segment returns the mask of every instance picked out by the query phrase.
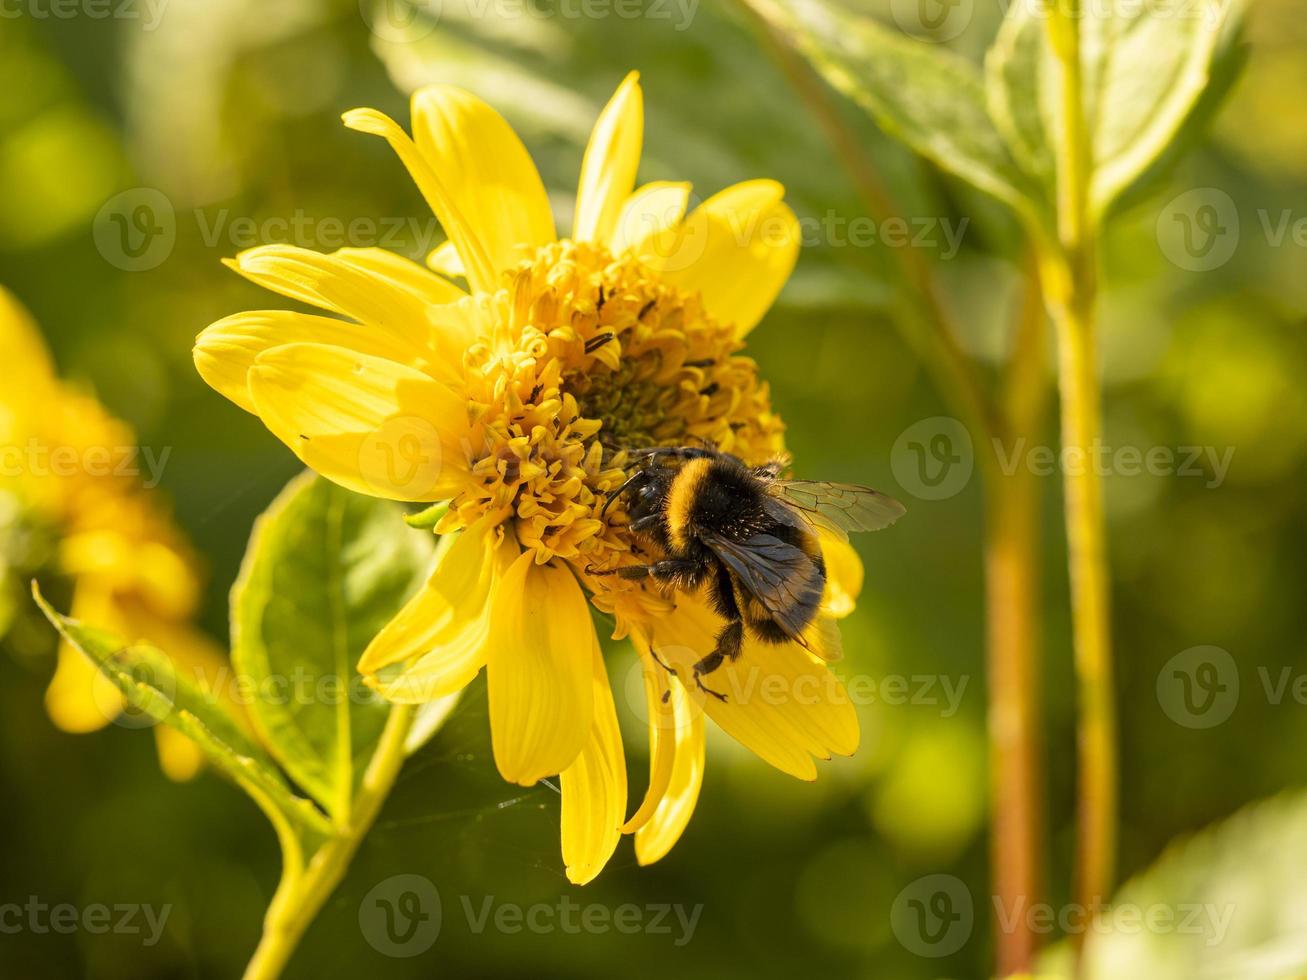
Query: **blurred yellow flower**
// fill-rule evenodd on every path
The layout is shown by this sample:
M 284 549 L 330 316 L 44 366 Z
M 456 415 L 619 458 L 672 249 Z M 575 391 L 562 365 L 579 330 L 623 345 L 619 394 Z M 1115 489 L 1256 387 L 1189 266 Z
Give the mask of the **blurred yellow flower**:
M 839 681 L 802 646 L 749 643 L 739 661 L 721 669 L 729 700 L 705 699 L 679 680 L 713 645 L 721 624 L 699 597 L 664 593 L 646 583 L 587 574 L 632 562 L 633 540 L 619 506 L 603 519 L 604 498 L 622 483 L 632 448 L 706 442 L 759 464 L 783 452 L 782 426 L 743 342 L 787 281 L 799 249 L 799 225 L 776 182 L 756 179 L 725 189 L 687 214 L 689 184 L 657 182 L 635 187 L 643 132 L 642 94 L 633 72 L 601 113 L 584 155 L 570 238 L 558 238 L 543 183 L 527 151 L 505 120 L 483 101 L 449 85 L 423 88 L 412 98 L 412 137 L 375 109 L 346 112 L 346 126 L 386 138 L 408 170 L 450 238 L 423 266 L 379 249 L 345 249 L 326 255 L 286 245 L 241 252 L 231 267 L 257 284 L 340 317 L 280 311 L 243 312 L 211 325 L 196 340 L 196 368 L 215 389 L 257 416 L 310 467 L 351 490 L 406 501 L 449 501 L 438 564 L 427 586 L 370 645 L 358 666 L 374 687 L 394 702 L 425 702 L 459 690 L 486 667 L 494 757 L 503 778 L 525 785 L 561 773 L 563 855 L 571 881 L 589 881 L 609 859 L 623 831 L 635 834 L 638 859 L 645 864 L 664 855 L 683 831 L 699 793 L 704 763 L 703 712 L 772 765 L 806 780 L 816 776 L 813 758 L 853 752 L 858 740 L 857 717 Z M 652 748 L 651 785 L 635 815 L 626 819 L 626 773 L 614 702 L 587 600 L 616 619 L 615 639 L 630 635 L 643 660 Z M 826 612 L 834 618 L 851 610 L 862 568 L 843 542 L 828 556 L 832 577 Z
M 73 585 L 72 616 L 129 638 L 147 640 L 169 653 L 186 673 L 219 678 L 226 659 L 215 643 L 188 624 L 197 604 L 199 584 L 189 549 L 154 499 L 140 484 L 136 443 L 130 428 L 108 415 L 94 399 L 61 383 L 36 326 L 12 295 L 0 288 L 0 346 L 6 353 L 0 371 L 0 489 L 15 498 L 26 520 L 48 530 L 56 541 L 53 572 L 67 577 Z M 119 691 L 64 640 L 45 702 L 51 719 L 66 732 L 90 732 L 106 725 L 120 715 L 124 704 Z M 203 760 L 198 746 L 168 726 L 155 726 L 161 764 L 168 776 L 182 781 L 194 775 Z

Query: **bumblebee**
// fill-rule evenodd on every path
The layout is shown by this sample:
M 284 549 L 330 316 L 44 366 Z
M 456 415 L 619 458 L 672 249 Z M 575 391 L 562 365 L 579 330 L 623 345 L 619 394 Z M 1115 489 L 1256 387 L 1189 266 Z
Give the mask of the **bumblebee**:
M 617 498 L 628 497 L 629 530 L 656 546 L 665 558 L 592 574 L 614 574 L 630 580 L 646 579 L 687 591 L 705 589 L 715 610 L 725 621 L 712 651 L 692 666 L 698 688 L 724 702 L 726 696 L 705 686 L 702 678 L 740 656 L 746 634 L 768 643 L 796 642 L 827 660 L 839 657 L 838 630 L 817 618 L 826 583 L 826 572 L 817 533 L 824 529 L 847 541 L 847 532 L 876 530 L 894 523 L 906 509 L 893 499 L 863 486 L 824 482 L 781 480 L 782 462 L 751 467 L 735 456 L 709 448 L 675 447 L 639 451 L 627 480 L 606 499 L 601 517 Z

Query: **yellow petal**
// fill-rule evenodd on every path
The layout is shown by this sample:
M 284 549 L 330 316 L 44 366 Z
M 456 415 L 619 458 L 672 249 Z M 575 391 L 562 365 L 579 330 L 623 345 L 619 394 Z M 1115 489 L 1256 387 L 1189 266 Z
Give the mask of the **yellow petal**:
M 289 245 L 267 245 L 246 250 L 225 263 L 247 279 L 284 296 L 337 313 L 388 332 L 398 340 L 421 344 L 425 339 L 428 306 L 455 301 L 467 294 L 418 264 L 380 249 L 345 249 L 328 254 Z
M 843 618 L 853 611 L 863 583 L 864 572 L 861 560 L 855 549 L 846 541 L 827 531 L 819 530 L 818 535 L 826 569 L 827 579 L 821 608 L 823 613 L 834 618 Z
M 523 247 L 533 249 L 557 238 L 546 192 L 536 168 L 520 139 L 500 114 L 474 95 L 450 85 L 433 85 L 418 90 L 412 97 L 413 136 L 419 150 L 425 156 L 463 215 L 473 225 L 495 270 L 507 269 L 524 256 Z
M 466 277 L 466 273 L 462 259 L 452 241 L 446 241 L 431 251 L 426 258 L 426 263 L 429 268 L 442 275 L 452 278 Z
M 676 731 L 674 709 L 671 700 L 671 677 L 664 668 L 657 664 L 649 653 L 648 640 L 638 628 L 632 631 L 633 643 L 640 654 L 650 733 L 650 779 L 642 804 L 623 826 L 623 832 L 631 834 L 647 823 L 665 794 L 671 779 L 675 756 Z
M 688 202 L 691 187 L 690 183 L 652 182 L 636 190 L 623 205 L 609 241 L 609 248 L 616 256 L 630 249 L 647 261 L 657 258 L 662 250 L 666 250 L 669 242 L 674 241 L 674 230 L 684 216 Z
M 701 293 L 706 309 L 721 322 L 734 325 L 740 337 L 748 333 L 767 312 L 794 268 L 800 244 L 800 230 L 796 216 L 782 200 L 784 187 L 772 180 L 755 180 L 728 187 L 697 207 L 681 225 L 675 246 L 660 264 L 665 279 L 684 289 Z
M 39 329 L 15 297 L 0 287 L 0 351 L 4 352 L 0 360 L 0 442 L 16 442 L 24 431 L 28 431 L 39 416 L 43 405 L 50 397 L 55 384 L 54 369 Z
M 654 625 L 653 651 L 684 678 L 692 697 L 721 728 L 775 767 L 802 779 L 814 779 L 817 772 L 812 757 L 829 758 L 832 753 L 848 755 L 857 749 L 859 729 L 856 713 L 840 680 L 798 643 L 768 644 L 747 636 L 740 657 L 703 678 L 705 686 L 726 696 L 725 702 L 696 690 L 690 678 L 693 664 L 712 650 L 722 621 L 698 598 L 680 597 L 675 613 Z
M 125 707 L 122 695 L 117 686 L 101 673 L 88 658 L 64 639 L 58 649 L 56 670 L 45 696 L 47 712 L 56 726 L 67 732 L 80 734 L 98 730 L 120 716 Z M 111 592 L 83 580 L 76 585 L 70 612 L 72 618 L 126 637 L 126 624 Z
M 578 188 L 572 236 L 575 240 L 603 243 L 609 240 L 616 226 L 621 209 L 634 187 L 641 154 L 643 133 L 643 105 L 638 73 L 633 71 L 624 80 L 597 120 L 584 155 Z
M 646 683 L 650 681 L 650 668 L 660 676 L 646 689 L 667 692 L 657 694 L 657 706 L 650 704 L 651 754 L 650 785 L 640 809 L 623 827 L 624 832 L 634 832 L 637 859 L 641 865 L 653 863 L 665 855 L 680 837 L 692 816 L 702 784 L 704 768 L 704 733 L 702 712 L 691 700 L 683 684 L 671 677 L 648 656 L 646 640 L 636 632 L 633 636 L 646 666 Z
M 444 381 L 443 376 L 430 368 L 449 368 L 449 362 L 431 356 L 431 351 L 415 337 L 411 339 L 375 327 L 334 318 L 289 311 L 250 311 L 229 316 L 209 326 L 197 338 L 193 354 L 197 370 L 208 384 L 248 412 L 255 413 L 256 409 L 248 385 L 248 373 L 258 355 L 273 347 L 306 342 L 335 346 L 421 368 Z
M 611 857 L 621 837 L 621 827 L 625 812 L 627 787 L 626 770 L 617 715 L 602 655 L 596 637 L 592 654 L 594 713 L 590 735 L 577 759 L 560 774 L 562 852 L 568 879 L 574 884 L 586 884 L 595 877 Z
M 533 553 L 525 552 L 511 565 L 493 596 L 487 677 L 493 752 L 501 775 L 508 781 L 530 786 L 545 776 L 562 772 L 575 760 L 590 734 L 593 711 L 592 651 L 596 641 L 586 599 L 568 568 L 535 564 Z
M 311 468 L 348 489 L 369 495 L 408 501 L 436 501 L 454 496 L 468 478 L 461 441 L 466 435 L 466 404 L 426 374 L 395 362 L 333 346 L 300 343 L 273 348 L 259 355 L 249 373 L 249 387 L 258 413 L 265 424 Z
M 48 714 L 56 726 L 66 732 L 81 734 L 98 730 L 116 718 L 123 709 L 122 697 L 116 686 L 110 681 L 81 653 L 65 641 L 59 645 L 56 671 L 46 692 L 45 701 Z
M 347 127 L 384 138 L 400 158 L 463 260 L 469 283 L 475 291 L 495 291 L 499 272 L 490 259 L 484 242 L 428 159 L 397 123 L 373 109 L 355 109 L 344 113 L 343 120 Z
M 197 744 L 181 732 L 166 725 L 155 725 L 156 746 L 162 771 L 170 779 L 176 782 L 185 782 L 195 777 L 202 767 L 204 760 L 204 753 Z
M 425 588 L 410 600 L 395 618 L 371 641 L 359 663 L 359 672 L 368 676 L 370 685 L 388 700 L 406 703 L 424 703 L 453 694 L 472 680 L 486 662 L 491 607 L 490 598 L 518 550 L 509 536 L 500 541 L 498 531 L 489 520 L 485 520 L 443 540 L 436 567 Z M 387 672 L 384 668 L 412 660 L 398 673 Z

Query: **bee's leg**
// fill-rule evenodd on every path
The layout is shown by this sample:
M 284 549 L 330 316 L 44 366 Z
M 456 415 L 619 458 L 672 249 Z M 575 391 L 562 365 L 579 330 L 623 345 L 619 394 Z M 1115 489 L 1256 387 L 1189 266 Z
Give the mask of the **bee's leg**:
M 717 698 L 722 701 L 726 701 L 726 695 L 706 687 L 701 678 L 716 671 L 724 661 L 734 662 L 741 654 L 743 638 L 743 622 L 737 619 L 728 623 L 717 636 L 715 649 L 692 666 L 694 681 L 700 690 Z
M 683 581 L 701 569 L 703 563 L 690 559 L 665 559 L 651 564 L 633 565 L 607 570 L 595 570 L 591 567 L 586 567 L 587 574 L 597 576 L 616 575 L 623 579 L 632 580 L 651 578 L 660 583 L 675 583 Z
M 654 529 L 659 523 L 663 519 L 661 514 L 653 513 L 640 518 L 632 522 L 629 526 L 629 530 L 635 533 L 645 533 Z

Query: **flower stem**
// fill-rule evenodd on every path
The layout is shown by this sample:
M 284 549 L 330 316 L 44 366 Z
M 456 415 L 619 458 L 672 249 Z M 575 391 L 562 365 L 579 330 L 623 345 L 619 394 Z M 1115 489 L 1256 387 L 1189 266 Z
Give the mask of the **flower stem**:
M 1043 891 L 1044 830 L 1042 792 L 1040 665 L 1041 634 L 1040 581 L 1040 488 L 1030 467 L 1020 466 L 1008 473 L 1000 468 L 986 483 L 985 561 L 988 717 L 992 807 L 990 854 L 994 898 L 1003 913 L 995 916 L 996 977 L 1032 972 L 1038 939 L 1022 910 L 1039 901 Z M 1005 417 L 1013 451 L 1023 441 L 1034 445 L 1039 440 L 1047 406 L 1043 303 L 1037 271 L 1031 262 L 1010 361 L 1004 379 Z
M 915 248 L 895 252 L 909 309 L 894 322 L 933 375 L 935 385 L 967 427 L 976 448 L 975 459 L 984 484 L 986 501 L 985 570 L 992 813 L 990 850 L 994 896 L 1005 916 L 995 916 L 996 958 L 1000 976 L 1032 971 L 1038 939 L 1021 910 L 1041 900 L 1043 882 L 1043 794 L 1039 752 L 1040 704 L 1038 686 L 1041 639 L 1039 608 L 1039 493 L 1029 469 L 1004 474 L 990 443 L 1035 437 L 1046 408 L 1042 304 L 1039 275 L 1032 264 L 1001 406 L 987 391 L 980 372 L 958 342 L 959 331 L 942 300 L 932 266 Z M 871 217 L 880 223 L 901 214 L 868 152 L 847 125 L 824 83 L 794 48 L 768 0 L 739 0 L 738 6 L 755 22 L 764 45 L 823 131 Z
M 244 980 L 270 980 L 279 976 L 293 954 L 301 937 L 343 877 L 353 856 L 375 820 L 394 783 L 404 759 L 405 742 L 413 721 L 415 709 L 407 704 L 393 706 L 378 744 L 353 803 L 348 821 L 316 851 L 305 867 L 288 863 L 265 917 L 263 936 L 244 973 Z
M 1074 654 L 1078 689 L 1078 824 L 1074 898 L 1081 908 L 1091 909 L 1107 897 L 1113 883 L 1116 843 L 1117 774 L 1115 710 L 1113 696 L 1108 572 L 1102 486 L 1091 460 L 1101 440 L 1101 397 L 1096 349 L 1097 249 L 1096 229 L 1089 205 L 1093 155 L 1083 102 L 1079 27 L 1082 17 L 1079 0 L 1057 0 L 1048 28 L 1060 66 L 1061 133 L 1058 148 L 1057 247 L 1045 247 L 1042 263 L 1050 312 L 1058 331 L 1062 438 L 1064 454 L 1064 498 L 1072 606 Z M 1073 938 L 1079 947 L 1082 935 Z

